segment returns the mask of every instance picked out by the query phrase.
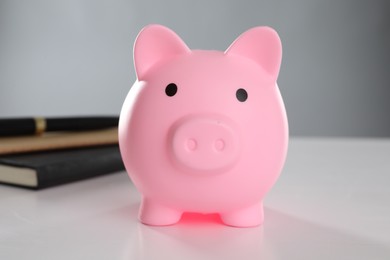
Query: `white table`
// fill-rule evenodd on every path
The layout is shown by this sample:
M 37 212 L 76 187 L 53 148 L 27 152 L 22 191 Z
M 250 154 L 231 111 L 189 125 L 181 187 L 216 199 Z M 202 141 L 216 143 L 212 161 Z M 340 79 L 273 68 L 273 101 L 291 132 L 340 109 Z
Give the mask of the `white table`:
M 136 218 L 140 197 L 124 172 L 36 192 L 7 186 L 0 186 L 0 259 L 8 260 L 19 259 L 202 259 L 390 259 L 390 139 L 298 139 L 291 140 L 288 159 L 281 178 L 265 200 L 265 222 L 263 227 L 239 229 L 222 225 L 216 216 L 185 215 L 178 225 L 166 227 L 150 227 L 139 223 Z

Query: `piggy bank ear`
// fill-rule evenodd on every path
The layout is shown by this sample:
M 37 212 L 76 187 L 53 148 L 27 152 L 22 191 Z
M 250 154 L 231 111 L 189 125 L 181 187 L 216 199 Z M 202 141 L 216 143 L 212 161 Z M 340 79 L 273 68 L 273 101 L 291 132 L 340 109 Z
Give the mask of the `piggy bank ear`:
M 239 55 L 246 57 L 254 61 L 258 64 L 276 80 L 278 76 L 281 63 L 282 52 L 282 48 L 280 39 L 277 33 L 272 28 L 268 27 L 256 27 L 251 29 L 250 29 L 239 36 L 230 46 L 225 52 L 225 54 L 230 55 L 232 54 Z
M 190 52 L 189 48 L 185 44 L 178 35 L 177 35 L 170 29 L 160 25 L 149 25 L 142 29 L 138 35 L 134 44 L 133 55 L 134 53 L 134 63 L 137 76 L 138 80 L 142 80 L 149 69 L 159 62 L 161 62 L 169 59 L 176 55 L 183 54 Z

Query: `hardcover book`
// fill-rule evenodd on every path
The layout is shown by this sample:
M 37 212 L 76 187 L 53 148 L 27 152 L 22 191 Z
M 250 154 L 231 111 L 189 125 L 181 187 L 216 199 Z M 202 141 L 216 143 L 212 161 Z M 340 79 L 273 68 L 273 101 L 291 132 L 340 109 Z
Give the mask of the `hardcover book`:
M 63 150 L 47 151 L 35 153 L 4 155 L 0 157 L 0 182 L 34 189 L 39 189 L 71 182 L 120 171 L 124 169 L 118 145 L 112 145 L 108 146 L 101 146 Z

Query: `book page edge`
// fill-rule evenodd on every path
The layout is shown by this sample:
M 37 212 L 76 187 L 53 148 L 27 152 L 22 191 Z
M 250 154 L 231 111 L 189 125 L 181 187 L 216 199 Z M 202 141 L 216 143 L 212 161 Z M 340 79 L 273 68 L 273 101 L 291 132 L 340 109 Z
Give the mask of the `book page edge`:
M 12 184 L 17 185 L 32 187 L 37 187 L 38 185 L 37 173 L 36 170 L 28 168 L 23 168 L 12 166 L 4 165 L 0 165 L 0 182 Z

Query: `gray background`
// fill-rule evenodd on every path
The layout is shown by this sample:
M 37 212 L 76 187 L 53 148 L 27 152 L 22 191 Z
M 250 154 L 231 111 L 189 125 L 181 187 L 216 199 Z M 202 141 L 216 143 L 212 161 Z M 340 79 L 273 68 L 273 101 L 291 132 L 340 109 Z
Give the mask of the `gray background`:
M 145 25 L 152 23 L 160 23 L 174 29 L 192 49 L 212 49 L 223 50 L 241 33 L 251 27 L 259 25 L 269 25 L 278 31 L 283 42 L 284 50 L 283 64 L 278 82 L 285 101 L 289 118 L 291 135 L 306 136 L 390 136 L 390 122 L 388 114 L 390 110 L 389 70 L 390 66 L 390 2 L 386 0 L 356 1 L 351 0 L 337 1 L 312 0 L 234 1 L 187 1 L 171 0 L 160 1 L 130 0 L 112 1 L 72 0 L 68 1 L 52 0 L 0 0 L 0 117 L 35 115 L 49 116 L 101 114 L 119 114 L 122 103 L 135 78 L 132 62 L 132 44 L 139 30 Z

